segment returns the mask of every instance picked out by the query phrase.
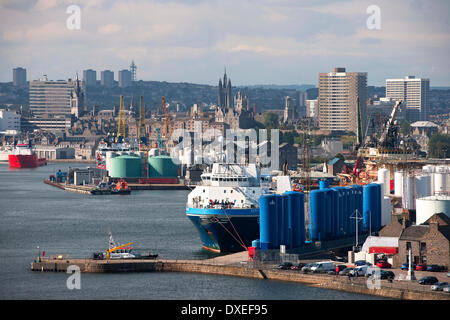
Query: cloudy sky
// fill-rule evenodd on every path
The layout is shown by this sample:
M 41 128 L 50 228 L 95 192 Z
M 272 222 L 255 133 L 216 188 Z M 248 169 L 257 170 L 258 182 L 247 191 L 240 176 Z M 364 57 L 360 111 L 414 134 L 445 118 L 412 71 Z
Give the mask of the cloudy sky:
M 432 86 L 450 86 L 450 26 L 448 15 L 450 11 L 450 0 L 415 0 L 383 1 L 345 0 L 339 1 L 317 0 L 126 0 L 0 0 L 0 81 L 12 81 L 12 68 L 19 66 L 26 67 L 28 80 L 38 79 L 44 73 L 51 79 L 66 79 L 89 68 L 97 70 L 118 70 L 128 68 L 132 59 L 136 61 L 138 79 L 177 82 L 190 82 L 216 85 L 225 67 L 234 85 L 259 84 L 317 84 L 318 72 L 329 72 L 333 66 L 346 67 L 348 71 L 368 72 L 368 85 L 384 85 L 385 79 L 410 75 L 429 78 Z M 66 13 L 67 7 L 74 4 L 81 8 L 81 25 L 79 30 L 69 30 L 65 24 L 70 15 Z M 367 21 L 371 16 L 366 9 L 373 4 L 380 8 L 380 29 L 368 29 Z

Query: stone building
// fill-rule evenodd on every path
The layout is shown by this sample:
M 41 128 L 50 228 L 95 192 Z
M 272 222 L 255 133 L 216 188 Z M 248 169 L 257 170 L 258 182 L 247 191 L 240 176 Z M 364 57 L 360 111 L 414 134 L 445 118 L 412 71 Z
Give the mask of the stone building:
M 218 107 L 223 109 L 232 107 L 232 92 L 231 79 L 227 79 L 226 69 L 224 75 L 223 79 L 223 83 L 222 84 L 222 79 L 219 79 L 218 92 Z
M 292 170 L 296 170 L 297 168 L 298 150 L 299 149 L 294 146 L 287 143 L 284 143 L 280 145 L 279 150 L 279 162 L 280 170 L 282 170 L 283 164 L 287 162 L 288 168 L 288 169 Z
M 395 237 L 399 238 L 405 228 L 410 226 L 410 222 L 404 218 L 396 218 L 393 216 L 390 223 L 382 228 L 378 233 L 380 237 Z
M 450 219 L 443 212 L 432 216 L 423 225 L 413 225 L 403 230 L 399 240 L 398 264 L 408 263 L 408 257 L 409 249 L 411 249 L 414 264 L 423 263 L 429 265 L 433 264 L 450 267 Z

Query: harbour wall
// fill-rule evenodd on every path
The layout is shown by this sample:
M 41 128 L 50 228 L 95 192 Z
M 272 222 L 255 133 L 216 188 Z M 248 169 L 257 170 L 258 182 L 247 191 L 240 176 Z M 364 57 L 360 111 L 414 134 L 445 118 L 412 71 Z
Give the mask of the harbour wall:
M 69 265 L 77 265 L 81 272 L 105 273 L 112 272 L 184 272 L 243 277 L 247 278 L 286 281 L 299 283 L 320 288 L 331 289 L 353 293 L 378 296 L 403 300 L 450 300 L 450 295 L 442 292 L 424 291 L 414 291 L 407 288 L 387 287 L 382 287 L 379 289 L 372 289 L 367 286 L 365 281 L 350 281 L 345 277 L 339 277 L 309 274 L 305 274 L 298 272 L 286 272 L 278 270 L 261 268 L 262 269 L 245 266 L 219 265 L 208 264 L 202 261 L 176 260 L 158 260 L 154 261 L 138 260 L 110 260 L 72 259 L 70 260 L 48 260 L 41 262 L 34 262 L 30 265 L 32 271 L 66 272 Z

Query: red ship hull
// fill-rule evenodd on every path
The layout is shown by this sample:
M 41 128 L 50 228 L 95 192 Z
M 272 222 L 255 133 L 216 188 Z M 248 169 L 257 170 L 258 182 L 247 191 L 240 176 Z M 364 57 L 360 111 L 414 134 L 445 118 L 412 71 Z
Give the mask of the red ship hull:
M 46 165 L 46 162 L 47 163 L 45 158 L 38 158 L 35 153 L 31 155 L 9 155 L 8 158 L 9 162 L 9 166 L 13 168 L 35 168 L 39 166 Z

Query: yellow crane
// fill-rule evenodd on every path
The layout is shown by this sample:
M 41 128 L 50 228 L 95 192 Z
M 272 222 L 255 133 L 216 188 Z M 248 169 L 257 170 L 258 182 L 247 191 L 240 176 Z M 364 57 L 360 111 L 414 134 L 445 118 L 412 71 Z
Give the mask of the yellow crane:
M 163 138 L 166 138 L 166 140 L 168 136 L 168 132 L 169 120 L 168 113 L 164 96 L 163 95 L 161 101 L 163 112 L 164 110 L 164 122 L 163 127 L 164 125 L 163 132 Z
M 110 254 L 115 251 L 125 248 L 133 244 L 133 242 L 132 242 L 125 244 L 112 248 L 106 250 L 107 256 L 107 260 L 110 260 Z
M 141 139 L 144 138 L 145 138 L 145 105 L 143 101 L 143 96 L 140 96 L 140 101 L 139 116 L 138 135 L 138 142 L 140 147 L 142 147 L 142 143 Z
M 121 95 L 120 98 L 120 102 L 118 120 L 118 129 L 116 139 L 116 143 L 120 142 L 119 141 L 119 136 L 122 136 L 123 139 L 125 139 L 125 121 L 124 116 L 125 118 L 124 111 L 124 102 L 123 95 Z

